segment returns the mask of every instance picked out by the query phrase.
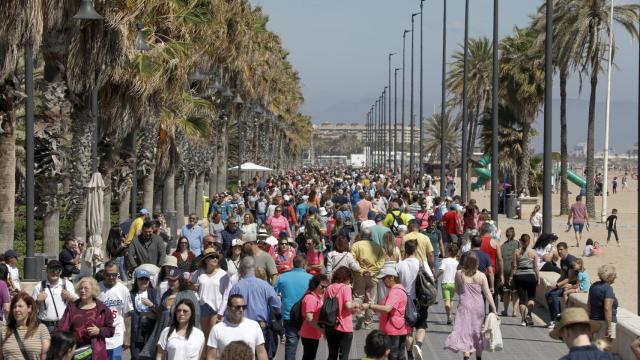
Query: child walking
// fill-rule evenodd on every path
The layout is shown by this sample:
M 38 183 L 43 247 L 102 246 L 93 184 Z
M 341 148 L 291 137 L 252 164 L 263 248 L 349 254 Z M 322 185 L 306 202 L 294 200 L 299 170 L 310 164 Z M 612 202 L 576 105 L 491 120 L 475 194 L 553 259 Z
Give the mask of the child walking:
M 447 325 L 452 324 L 451 315 L 452 302 L 455 295 L 455 277 L 458 265 L 458 261 L 456 257 L 458 253 L 458 246 L 454 243 L 449 243 L 447 247 L 447 258 L 443 259 L 438 271 L 437 278 L 442 277 L 441 285 L 443 298 L 445 303 L 445 310 L 447 317 Z

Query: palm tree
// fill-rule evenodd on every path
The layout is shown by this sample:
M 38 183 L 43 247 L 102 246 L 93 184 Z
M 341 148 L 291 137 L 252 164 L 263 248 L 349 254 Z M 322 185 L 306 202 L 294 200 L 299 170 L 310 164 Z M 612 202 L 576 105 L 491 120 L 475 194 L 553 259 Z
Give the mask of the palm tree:
M 461 118 L 452 119 L 449 111 L 446 111 L 444 119 L 444 124 L 445 132 L 441 134 L 441 117 L 440 113 L 435 113 L 426 119 L 425 129 L 426 139 L 424 152 L 430 155 L 431 159 L 439 162 L 441 151 L 441 143 L 440 139 L 444 136 L 445 142 L 446 163 L 448 163 L 450 172 L 453 172 L 460 162 L 460 150 L 459 141 L 461 133 Z
M 594 171 L 595 135 L 595 107 L 597 91 L 598 75 L 601 70 L 602 61 L 607 56 L 610 42 L 615 40 L 609 38 L 609 30 L 614 24 L 610 24 L 611 12 L 610 2 L 603 0 L 592 0 L 588 1 L 574 0 L 567 0 L 558 16 L 558 26 L 564 29 L 573 29 L 568 31 L 573 36 L 564 44 L 570 47 L 568 51 L 568 57 L 574 61 L 574 65 L 583 73 L 589 76 L 590 82 L 590 95 L 587 128 L 587 162 L 586 166 L 587 188 L 587 207 L 589 216 L 595 217 L 594 189 L 592 180 L 595 175 Z M 638 37 L 637 23 L 640 5 L 636 4 L 615 5 L 613 11 L 613 18 L 616 24 L 621 25 L 634 39 Z
M 522 120 L 522 157 L 518 167 L 518 180 L 517 189 L 526 189 L 529 182 L 531 147 L 531 133 L 532 125 L 544 99 L 544 73 L 543 58 L 534 45 L 537 35 L 536 31 L 531 28 L 520 28 L 516 27 L 513 35 L 505 37 L 501 42 L 501 52 L 500 69 L 501 97 L 513 112 L 515 116 Z

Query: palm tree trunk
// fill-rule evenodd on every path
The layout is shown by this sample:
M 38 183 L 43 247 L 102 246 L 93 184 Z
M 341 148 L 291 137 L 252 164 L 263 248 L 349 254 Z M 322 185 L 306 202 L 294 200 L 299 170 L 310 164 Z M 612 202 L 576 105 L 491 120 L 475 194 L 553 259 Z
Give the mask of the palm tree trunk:
M 125 221 L 130 218 L 129 210 L 130 210 L 131 191 L 124 191 L 123 193 L 119 194 L 119 223 L 121 223 Z M 131 218 L 136 215 L 132 214 Z
M 15 90 L 18 84 L 11 84 L 11 80 L 7 80 L 5 84 L 0 85 L 0 118 L 5 118 L 0 124 L 1 128 L 0 139 L 0 176 L 0 249 L 13 249 L 15 221 L 15 199 L 16 195 L 15 176 L 16 161 L 15 154 L 15 131 L 16 115 L 15 111 L 20 98 Z M 8 79 L 12 79 L 11 75 Z
M 593 183 L 595 166 L 594 161 L 595 135 L 595 107 L 597 87 L 598 79 L 597 75 L 599 68 L 599 61 L 595 60 L 593 63 L 591 71 L 591 78 L 590 82 L 591 88 L 589 105 L 588 118 L 587 148 L 586 171 L 586 184 L 587 196 L 586 203 L 589 218 L 595 218 L 595 210 L 594 185 Z
M 531 123 L 531 119 L 527 119 L 523 124 L 522 133 L 522 158 L 521 163 L 518 167 L 518 172 L 519 184 L 516 189 L 518 192 L 524 189 L 527 194 L 528 192 L 528 187 L 530 167 L 531 150 L 530 141 Z
M 58 254 L 59 250 L 59 224 L 60 212 L 58 208 L 52 208 L 50 212 L 45 213 L 43 219 L 43 252 L 47 254 Z
M 196 184 L 195 185 L 195 206 L 193 212 L 195 212 L 200 219 L 202 217 L 203 207 L 203 200 L 205 180 L 205 176 L 204 172 L 203 172 L 196 175 L 195 180 Z
M 72 151 L 73 155 L 71 179 L 73 198 L 74 203 L 72 208 L 74 231 L 74 236 L 78 239 L 86 239 L 87 224 L 86 215 L 86 186 L 90 180 L 91 148 L 94 136 L 94 124 L 87 101 L 83 101 L 75 105 L 72 129 L 73 136 Z
M 560 95 L 561 99 L 560 106 L 561 146 L 561 162 L 560 185 L 560 215 L 567 215 L 569 211 L 568 192 L 567 172 L 568 168 L 567 127 L 566 108 L 567 92 L 566 90 L 568 74 L 568 70 L 566 66 L 563 66 L 560 70 Z
M 223 139 L 221 142 L 220 150 L 218 154 L 219 158 L 217 172 L 217 187 L 218 193 L 227 189 L 227 178 L 228 150 L 228 146 L 227 121 L 222 121 L 220 129 L 220 138 Z
M 197 175 L 194 173 L 189 173 L 188 176 L 186 186 L 188 186 L 187 193 L 188 209 L 188 214 L 192 213 L 196 212 L 196 179 Z
M 153 210 L 154 198 L 154 192 L 155 170 L 155 160 L 152 166 L 150 166 L 150 169 L 147 169 L 148 173 L 143 176 L 142 186 L 143 188 L 143 208 Z
M 162 210 L 166 213 L 168 212 L 175 211 L 176 206 L 175 195 L 176 190 L 175 189 L 175 170 L 171 166 L 166 176 L 164 182 L 164 187 L 163 191 L 164 201 L 165 206 Z

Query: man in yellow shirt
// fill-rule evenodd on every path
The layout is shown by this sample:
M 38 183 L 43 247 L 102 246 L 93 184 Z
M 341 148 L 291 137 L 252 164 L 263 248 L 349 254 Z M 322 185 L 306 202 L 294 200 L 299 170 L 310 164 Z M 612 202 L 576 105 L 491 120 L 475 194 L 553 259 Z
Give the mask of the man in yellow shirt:
M 410 220 L 411 220 L 411 216 L 407 213 L 402 212 L 399 208 L 398 202 L 394 201 L 389 204 L 389 210 L 384 220 L 384 225 L 389 228 L 397 235 L 397 226 L 402 225 L 407 225 Z
M 359 265 L 361 269 L 360 272 L 354 272 L 353 281 L 353 287 L 354 297 L 363 303 L 375 302 L 377 297 L 377 287 L 378 281 L 377 276 L 385 261 L 385 257 L 382 247 L 373 242 L 369 239 L 370 233 L 369 228 L 362 231 L 367 238 L 353 243 L 351 251 L 354 259 Z M 362 328 L 363 324 L 365 329 L 371 329 L 371 325 L 374 313 L 370 310 L 366 310 L 364 317 L 359 317 L 357 322 L 356 329 L 358 330 Z
M 141 233 L 144 222 L 150 220 L 150 213 L 146 208 L 142 208 L 139 212 L 139 216 L 133 221 L 129 229 L 129 231 L 125 239 L 125 246 L 128 246 L 133 241 L 134 237 Z
M 433 247 L 430 240 L 427 236 L 419 232 L 420 223 L 418 220 L 414 219 L 409 221 L 408 226 L 408 233 L 404 237 L 400 248 L 401 250 L 402 256 L 404 259 L 404 245 L 407 240 L 416 240 L 418 244 L 416 252 L 416 257 L 421 261 L 427 261 L 432 272 L 432 274 L 436 274 L 434 267 L 434 258 Z

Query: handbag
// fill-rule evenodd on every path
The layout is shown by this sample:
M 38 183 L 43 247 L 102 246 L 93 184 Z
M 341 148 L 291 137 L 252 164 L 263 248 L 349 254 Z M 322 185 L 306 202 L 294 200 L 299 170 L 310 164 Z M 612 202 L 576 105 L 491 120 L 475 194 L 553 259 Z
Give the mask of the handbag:
M 92 358 L 92 349 L 91 345 L 87 345 L 79 348 L 76 348 L 73 355 L 73 360 L 91 360 Z

